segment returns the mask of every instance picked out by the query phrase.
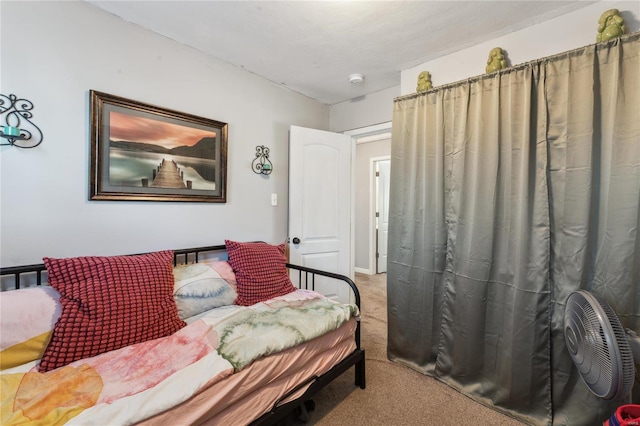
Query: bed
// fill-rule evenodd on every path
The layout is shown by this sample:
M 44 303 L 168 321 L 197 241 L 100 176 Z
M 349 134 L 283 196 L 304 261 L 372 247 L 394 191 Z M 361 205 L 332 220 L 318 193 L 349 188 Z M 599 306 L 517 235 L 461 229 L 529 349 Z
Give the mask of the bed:
M 170 424 L 276 424 L 296 412 L 304 414 L 317 391 L 354 366 L 356 386 L 365 389 L 365 356 L 360 344 L 360 295 L 353 281 L 341 275 L 287 263 L 283 246 L 227 241 L 222 245 L 121 256 L 92 256 L 62 259 L 45 258 L 43 264 L 0 268 L 0 332 L 1 424 L 105 424 L 165 425 Z M 315 292 L 316 282 L 336 281 L 351 288 L 354 303 L 340 304 Z

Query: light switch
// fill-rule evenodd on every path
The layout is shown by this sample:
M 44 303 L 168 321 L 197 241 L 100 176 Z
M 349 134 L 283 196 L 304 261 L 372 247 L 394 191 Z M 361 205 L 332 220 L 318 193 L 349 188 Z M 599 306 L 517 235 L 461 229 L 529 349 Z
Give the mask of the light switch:
M 271 205 L 273 206 L 277 206 L 277 202 L 278 202 L 277 198 L 277 194 L 276 193 L 272 193 L 274 194 L 271 194 Z

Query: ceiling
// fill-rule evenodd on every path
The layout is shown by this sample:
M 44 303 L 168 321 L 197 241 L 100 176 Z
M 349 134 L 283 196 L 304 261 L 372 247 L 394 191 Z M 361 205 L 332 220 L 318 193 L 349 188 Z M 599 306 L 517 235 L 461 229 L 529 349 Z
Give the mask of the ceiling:
M 400 85 L 400 71 L 442 56 L 575 10 L 593 3 L 589 1 L 166 1 L 128 1 L 86 0 L 92 4 L 123 19 L 153 31 L 321 102 L 330 105 Z M 349 83 L 348 76 L 355 73 L 364 74 L 364 81 L 359 84 Z

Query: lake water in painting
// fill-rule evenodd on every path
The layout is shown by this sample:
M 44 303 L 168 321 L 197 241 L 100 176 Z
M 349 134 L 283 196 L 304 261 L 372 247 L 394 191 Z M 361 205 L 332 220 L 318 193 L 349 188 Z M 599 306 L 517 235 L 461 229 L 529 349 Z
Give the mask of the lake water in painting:
M 168 162 L 173 159 L 184 173 L 184 181 L 192 180 L 192 189 L 205 190 L 215 190 L 215 160 L 139 151 L 124 150 L 111 147 L 109 155 L 109 183 L 113 186 L 142 187 L 142 179 L 147 178 L 150 184 L 153 178 L 153 171 L 165 158 Z

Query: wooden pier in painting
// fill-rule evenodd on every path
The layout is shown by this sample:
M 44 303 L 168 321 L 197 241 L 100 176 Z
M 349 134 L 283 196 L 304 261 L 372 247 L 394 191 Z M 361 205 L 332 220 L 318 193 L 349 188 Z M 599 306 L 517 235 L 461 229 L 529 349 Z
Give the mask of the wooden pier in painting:
M 153 170 L 153 181 L 149 184 L 148 179 L 143 179 L 142 182 L 143 187 L 170 188 L 190 189 L 192 186 L 192 182 L 190 181 L 185 182 L 183 178 L 184 174 L 180 169 L 174 160 L 167 161 L 166 159 L 163 159 L 159 166 Z

